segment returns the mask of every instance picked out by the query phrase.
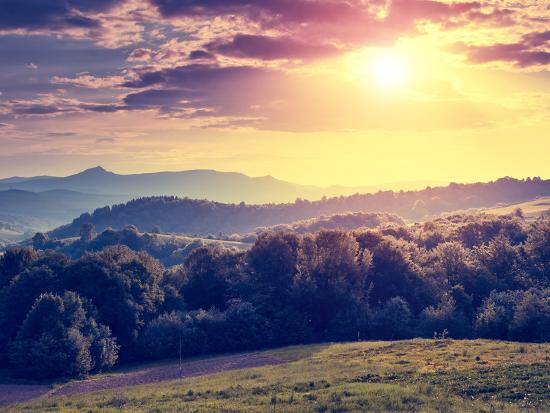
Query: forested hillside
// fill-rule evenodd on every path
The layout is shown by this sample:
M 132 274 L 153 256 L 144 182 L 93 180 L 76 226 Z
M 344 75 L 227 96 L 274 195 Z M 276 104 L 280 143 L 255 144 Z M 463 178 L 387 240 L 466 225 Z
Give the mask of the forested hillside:
M 185 259 L 194 249 L 204 246 L 212 246 L 216 245 L 239 250 L 248 248 L 256 239 L 259 233 L 270 231 L 291 231 L 301 233 L 317 232 L 322 229 L 336 229 L 349 230 L 361 228 L 375 228 L 382 225 L 399 224 L 404 224 L 403 220 L 397 216 L 384 213 L 352 213 L 341 214 L 301 221 L 286 225 L 257 229 L 253 232 L 244 234 L 235 234 L 228 236 L 210 236 L 203 238 L 170 233 L 161 233 L 160 228 L 155 227 L 149 232 L 139 232 L 135 226 L 129 224 L 119 231 L 109 228 L 97 233 L 91 223 L 82 224 L 78 238 L 55 239 L 43 233 L 36 233 L 32 239 L 32 244 L 36 249 L 55 250 L 73 258 L 78 258 L 86 252 L 99 251 L 107 246 L 118 245 L 125 245 L 136 251 L 145 251 L 160 261 L 163 265 L 170 266 L 183 263 Z
M 19 247 L 6 252 L 0 260 L 0 361 L 20 376 L 38 378 L 83 375 L 108 368 L 120 360 L 141 360 L 188 355 L 234 351 L 301 343 L 363 339 L 399 339 L 413 337 L 476 337 L 537 342 L 550 341 L 550 221 L 529 222 L 517 214 L 498 217 L 490 215 L 456 215 L 410 226 L 393 224 L 376 230 L 363 229 L 352 231 L 328 230 L 302 235 L 295 232 L 266 232 L 246 251 L 234 251 L 218 247 L 196 248 L 186 259 L 183 265 L 167 269 L 147 253 L 117 244 L 73 259 L 55 251 Z
M 256 228 L 289 223 L 296 221 L 345 212 L 384 212 L 393 213 L 412 220 L 422 219 L 436 214 L 472 208 L 479 208 L 493 206 L 500 203 L 513 203 L 550 194 L 550 180 L 543 180 L 539 178 L 520 180 L 509 178 L 503 178 L 494 182 L 471 184 L 452 184 L 446 187 L 428 188 L 420 191 L 396 192 L 390 191 L 322 199 L 318 201 L 310 201 L 298 199 L 295 203 L 283 204 L 248 205 L 244 203 L 238 204 L 226 204 L 201 200 L 181 199 L 174 197 L 154 197 L 137 199 L 124 204 L 97 209 L 93 214 L 84 214 L 68 225 L 52 231 L 51 236 L 58 238 L 78 235 L 81 225 L 85 223 L 92 223 L 99 232 L 109 227 L 120 229 L 129 224 L 133 225 L 141 230 L 148 231 L 154 227 L 159 227 L 164 231 L 202 235 L 223 233 L 227 234 L 252 231 Z

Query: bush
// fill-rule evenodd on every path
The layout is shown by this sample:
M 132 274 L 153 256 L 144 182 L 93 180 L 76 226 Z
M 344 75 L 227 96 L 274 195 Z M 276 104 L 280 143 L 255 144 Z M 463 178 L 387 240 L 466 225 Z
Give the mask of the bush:
M 268 344 L 271 338 L 269 324 L 266 319 L 257 313 L 253 305 L 247 302 L 233 301 L 225 313 L 226 346 L 229 351 L 254 349 L 262 347 Z
M 145 329 L 141 338 L 141 343 L 144 350 L 149 357 L 156 358 L 160 358 L 177 357 L 180 353 L 180 349 L 184 325 L 181 313 L 174 312 L 169 314 L 163 314 L 150 322 Z
M 413 334 L 413 330 L 412 325 L 413 317 L 407 302 L 400 297 L 393 297 L 381 308 L 377 310 L 372 314 L 370 322 L 371 336 L 380 339 L 384 339 L 388 340 L 410 338 Z
M 420 326 L 422 334 L 426 337 L 431 337 L 435 334 L 440 333 L 447 330 L 450 337 L 456 338 L 467 337 L 469 334 L 469 324 L 463 313 L 457 311 L 455 299 L 451 295 L 446 293 L 443 296 L 440 302 L 437 306 L 430 306 L 423 310 L 420 316 Z

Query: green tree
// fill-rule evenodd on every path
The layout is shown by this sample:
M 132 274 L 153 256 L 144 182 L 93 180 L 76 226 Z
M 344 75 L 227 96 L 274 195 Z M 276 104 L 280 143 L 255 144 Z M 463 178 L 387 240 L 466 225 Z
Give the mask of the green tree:
M 327 332 L 327 328 L 338 314 L 349 306 L 363 299 L 366 275 L 371 265 L 371 256 L 360 249 L 356 239 L 349 233 L 334 230 L 328 231 L 324 230 L 313 236 L 307 236 L 303 239 L 299 257 L 298 270 L 294 293 L 295 306 L 303 313 L 309 321 L 312 328 L 317 334 L 324 336 Z
M 38 255 L 34 249 L 26 247 L 15 247 L 7 250 L 0 258 L 0 288 L 1 288 L 9 284 L 13 277 L 21 272 L 25 269 L 30 267 L 33 261 L 37 259 Z
M 182 288 L 182 293 L 188 308 L 191 310 L 216 308 L 223 311 L 226 307 L 226 302 L 229 292 L 228 272 L 230 271 L 231 267 L 228 262 L 232 254 L 227 251 L 220 248 L 212 248 L 204 247 L 194 250 L 186 259 L 183 271 L 186 280 Z
M 109 327 L 119 343 L 126 352 L 126 356 L 130 356 L 132 349 L 143 326 L 155 316 L 158 306 L 163 303 L 164 295 L 160 283 L 163 272 L 161 265 L 154 259 L 146 253 L 132 251 L 125 246 L 113 246 L 96 253 L 89 253 L 73 264 L 69 266 L 65 272 L 63 283 L 66 289 L 73 291 L 90 300 L 97 309 L 97 320 Z
M 118 348 L 106 329 L 98 327 L 93 320 L 88 317 L 81 299 L 74 293 L 66 292 L 63 297 L 52 294 L 44 294 L 39 297 L 27 316 L 11 346 L 11 361 L 17 372 L 29 378 L 40 379 L 56 377 L 82 377 L 94 369 L 99 369 L 111 366 L 116 359 L 116 352 Z

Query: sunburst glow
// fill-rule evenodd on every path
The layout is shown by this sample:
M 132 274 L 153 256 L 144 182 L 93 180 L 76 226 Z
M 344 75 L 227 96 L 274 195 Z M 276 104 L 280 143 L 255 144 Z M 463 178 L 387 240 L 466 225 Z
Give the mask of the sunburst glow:
M 376 85 L 383 88 L 396 88 L 403 85 L 408 75 L 408 66 L 405 58 L 396 51 L 394 50 L 382 50 L 369 57 L 369 74 L 373 82 Z

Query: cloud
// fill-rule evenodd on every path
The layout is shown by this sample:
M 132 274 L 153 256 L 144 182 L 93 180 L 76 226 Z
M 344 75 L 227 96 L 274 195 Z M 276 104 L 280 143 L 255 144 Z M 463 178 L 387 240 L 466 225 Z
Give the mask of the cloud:
M 125 87 L 137 89 L 124 97 L 116 110 L 154 110 L 160 117 L 185 119 L 202 127 L 224 128 L 251 127 L 261 129 L 300 132 L 384 129 L 391 130 L 403 130 L 412 129 L 425 130 L 487 127 L 496 119 L 512 119 L 512 114 L 497 105 L 484 105 L 484 109 L 480 109 L 465 96 L 455 93 L 451 96 L 434 99 L 418 99 L 405 96 L 381 100 L 374 90 L 364 90 L 358 93 L 356 85 L 328 74 L 319 73 L 315 75 L 287 72 L 260 66 L 225 67 L 213 64 L 192 64 L 157 70 L 150 68 L 142 70 L 137 79 L 124 83 Z M 394 117 L 399 113 L 399 123 Z M 450 119 L 448 113 L 456 114 Z M 521 115 L 517 110 L 515 116 Z
M 151 0 L 164 17 L 191 16 L 217 16 L 231 14 L 245 14 L 251 17 L 258 17 L 259 13 L 269 13 L 287 21 L 299 21 L 324 20 L 336 17 L 337 18 L 343 14 L 351 14 L 353 10 L 353 4 L 357 5 L 358 1 L 349 1 L 329 0 L 325 1 L 317 0 L 277 0 L 273 1 L 255 0 L 190 0 L 186 1 L 172 0 Z
M 77 99 L 66 98 L 53 94 L 42 94 L 34 99 L 15 99 L 0 103 L 0 114 L 11 115 L 15 117 L 26 116 L 44 116 L 48 117 L 66 114 L 89 112 L 109 113 L 118 111 L 122 108 L 116 104 L 109 104 L 84 102 Z
M 530 33 L 523 36 L 523 40 L 525 44 L 531 47 L 535 47 L 546 46 L 550 44 L 550 29 L 549 31 L 539 32 Z
M 312 59 L 334 55 L 341 53 L 341 49 L 329 44 L 309 44 L 286 36 L 274 37 L 259 35 L 247 35 L 242 34 L 235 36 L 231 41 L 216 41 L 203 46 L 208 50 L 222 55 L 241 58 L 252 58 L 264 60 L 287 59 Z
M 466 55 L 469 62 L 477 64 L 481 64 L 497 62 L 508 62 L 519 68 L 543 67 L 550 64 L 550 31 L 536 32 L 523 35 L 519 41 L 515 43 L 500 43 L 488 45 L 471 45 L 460 43 L 453 45 L 449 50 Z
M 38 68 L 38 67 L 36 64 L 32 63 L 28 63 L 24 65 L 26 66 L 25 67 L 32 70 L 37 70 Z
M 217 45 L 222 53 L 247 57 L 258 55 L 262 58 L 273 59 L 317 56 L 337 52 L 336 46 L 342 51 L 346 50 L 345 46 L 363 46 L 367 44 L 389 43 L 406 34 L 415 33 L 419 22 L 429 22 L 455 26 L 468 24 L 471 20 L 470 15 L 477 12 L 481 16 L 487 17 L 482 3 L 476 1 L 464 2 L 452 2 L 432 0 L 277 0 L 272 1 L 258 0 L 151 0 L 161 15 L 176 25 L 178 20 L 184 18 L 185 27 L 189 27 L 194 19 L 200 21 L 229 21 L 236 16 L 248 20 L 258 31 L 239 34 L 229 41 L 219 35 L 210 46 Z M 264 45 L 268 48 L 263 54 L 260 48 Z M 286 47 L 288 54 L 284 53 Z
M 95 143 L 100 144 L 106 144 L 115 143 L 117 140 L 115 138 L 109 137 L 105 137 L 101 138 L 97 138 L 95 141 Z
M 132 62 L 145 62 L 151 60 L 152 54 L 152 50 L 147 48 L 137 48 L 132 51 L 129 55 L 127 59 L 127 61 Z
M 72 78 L 56 76 L 52 77 L 51 83 L 56 84 L 62 84 L 85 88 L 91 88 L 93 89 L 114 87 L 124 82 L 125 78 L 122 76 L 118 76 L 96 77 L 89 73 L 79 73 L 76 77 Z
M 56 1 L 34 0 L 2 0 L 0 18 L 0 35 L 25 35 L 32 34 L 52 36 L 63 36 L 78 39 L 92 39 L 100 46 L 108 48 L 116 48 L 142 41 L 143 22 L 152 20 L 146 11 L 152 8 L 145 0 L 60 0 Z
M 130 88 L 143 88 L 156 85 L 176 85 L 180 88 L 185 89 L 191 93 L 195 91 L 199 92 L 202 86 L 208 87 L 214 85 L 218 85 L 235 82 L 235 84 L 242 83 L 244 79 L 251 84 L 258 81 L 258 77 L 263 77 L 264 73 L 272 72 L 270 69 L 250 66 L 229 66 L 225 67 L 211 64 L 191 64 L 172 68 L 168 68 L 157 70 L 148 68 L 142 71 L 136 71 L 137 79 L 123 83 L 122 86 Z
M 66 137 L 77 136 L 78 134 L 74 132 L 51 132 L 47 133 L 48 136 L 57 137 Z
M 206 61 L 210 60 L 214 60 L 216 59 L 215 55 L 204 50 L 194 50 L 189 53 L 189 56 L 188 56 L 190 60 L 206 60 Z
M 58 30 L 66 28 L 82 28 L 87 29 L 94 28 L 99 26 L 99 22 L 86 16 L 85 13 L 95 12 L 99 12 L 107 10 L 115 4 L 119 0 L 74 0 L 54 1 L 32 0 L 2 0 L 2 13 L 0 13 L 0 29 L 21 29 L 34 30 L 45 29 Z

